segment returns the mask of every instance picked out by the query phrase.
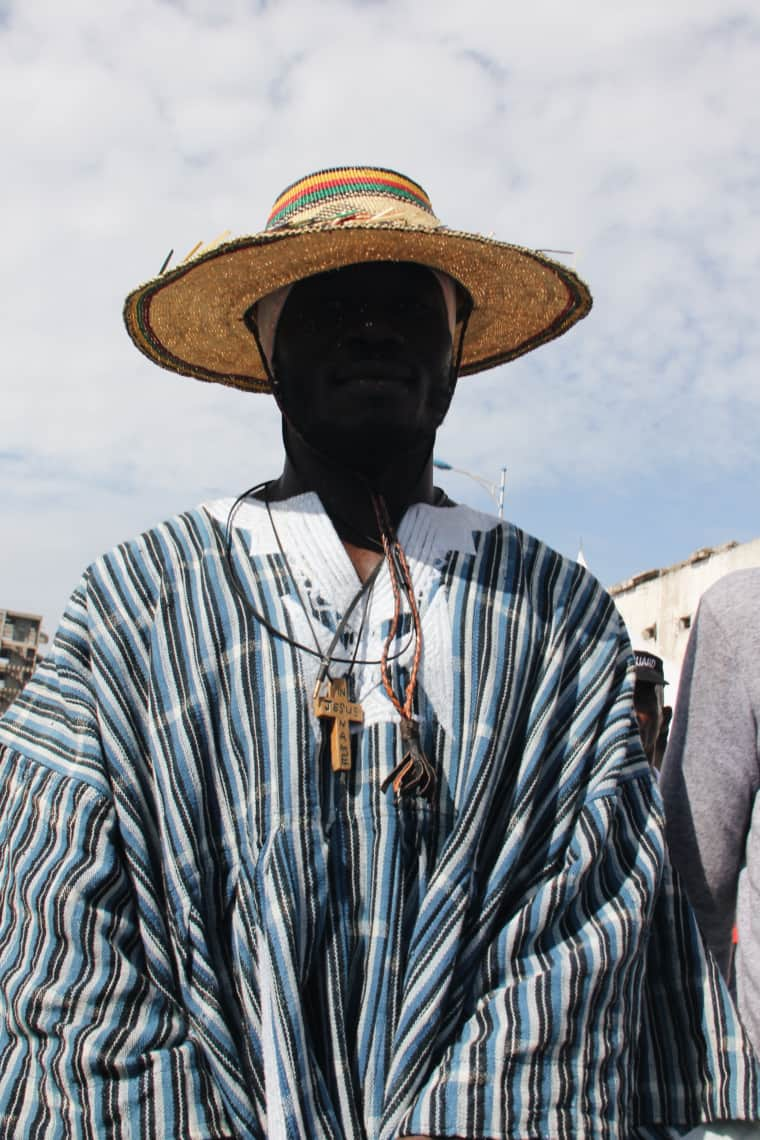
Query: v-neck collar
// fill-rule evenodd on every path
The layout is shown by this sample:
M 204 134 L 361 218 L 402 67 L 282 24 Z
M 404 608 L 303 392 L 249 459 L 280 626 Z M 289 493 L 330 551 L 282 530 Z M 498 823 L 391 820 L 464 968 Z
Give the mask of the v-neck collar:
M 329 608 L 343 614 L 362 584 L 354 566 L 317 493 L 312 491 L 270 504 L 274 528 L 265 503 L 257 499 L 245 499 L 236 512 L 233 521 L 234 530 L 244 533 L 251 557 L 279 554 L 278 536 L 297 581 L 311 592 L 316 588 Z M 418 601 L 427 595 L 432 581 L 451 552 L 475 553 L 474 532 L 493 529 L 497 522 L 495 518 L 461 505 L 442 507 L 417 502 L 407 509 L 398 528 L 398 536 L 407 558 Z M 382 566 L 372 593 L 378 603 L 392 603 L 392 592 L 387 567 Z M 233 500 L 222 499 L 203 505 L 216 520 L 226 523 Z
M 264 502 L 246 499 L 235 513 L 233 526 L 252 559 L 280 555 L 279 537 L 295 584 L 282 599 L 295 639 L 305 646 L 317 642 L 320 652 L 327 653 L 335 626 L 348 609 L 362 585 L 356 570 L 317 494 L 310 492 L 271 504 L 275 532 Z M 424 648 L 419 680 L 444 730 L 451 729 L 452 680 L 450 671 L 440 665 L 452 657 L 451 621 L 445 593 L 438 589 L 443 569 L 452 553 L 475 553 L 475 534 L 499 525 L 498 519 L 464 506 L 439 507 L 416 503 L 405 512 L 397 533 L 406 554 L 422 624 Z M 348 633 L 358 639 L 355 666 L 348 665 L 353 649 L 331 665 L 331 675 L 337 677 L 351 671 L 355 685 L 355 696 L 364 708 L 364 725 L 399 720 L 399 715 L 384 692 L 378 663 L 395 601 L 386 564 L 382 565 L 372 588 L 365 616 L 363 603 L 358 603 L 345 626 Z M 414 642 L 403 634 L 390 650 L 397 668 L 410 669 Z M 312 693 L 319 667 L 319 656 L 303 653 L 301 666 L 306 690 Z M 205 504 L 203 509 L 225 525 L 234 500 L 228 499 Z

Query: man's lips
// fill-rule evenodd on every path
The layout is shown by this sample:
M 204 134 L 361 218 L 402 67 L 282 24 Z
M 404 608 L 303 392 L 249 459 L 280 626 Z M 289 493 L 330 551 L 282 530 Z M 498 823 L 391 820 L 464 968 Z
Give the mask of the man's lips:
M 332 372 L 330 378 L 336 385 L 341 386 L 357 383 L 375 384 L 412 385 L 416 380 L 415 370 L 407 363 L 383 360 L 373 360 L 369 359 L 346 362 L 337 366 Z

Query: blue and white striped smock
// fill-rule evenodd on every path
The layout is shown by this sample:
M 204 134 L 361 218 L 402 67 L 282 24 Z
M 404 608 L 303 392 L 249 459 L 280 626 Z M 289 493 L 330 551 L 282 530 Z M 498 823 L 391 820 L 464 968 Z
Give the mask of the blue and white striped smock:
M 672 1137 L 699 1119 L 758 1115 L 758 1075 L 749 1048 L 714 967 L 706 961 L 690 912 L 674 889 L 664 857 L 659 800 L 639 746 L 631 707 L 630 647 L 607 594 L 585 570 L 510 526 L 463 508 L 412 507 L 399 529 L 420 598 L 426 645 L 417 703 L 423 745 L 439 776 L 435 801 L 396 802 L 380 783 L 401 756 L 396 714 L 379 686 L 378 665 L 357 665 L 353 671 L 367 719 L 357 735 L 353 771 L 339 777 L 318 762 L 319 726 L 310 707 L 317 659 L 268 634 L 233 588 L 224 555 L 224 506 L 205 507 L 167 522 L 94 563 L 75 592 L 51 651 L 0 729 L 0 1126 L 3 1137 L 272 1138 L 396 1138 L 405 1135 L 530 1138 Z M 298 497 L 275 507 L 277 526 L 318 635 L 326 643 L 359 583 L 316 495 Z M 310 631 L 264 510 L 247 503 L 232 534 L 237 577 L 251 604 L 280 629 L 309 645 Z M 391 611 L 390 586 L 384 569 L 373 592 L 358 646 L 349 634 L 345 657 L 376 658 Z M 393 662 L 398 692 L 405 682 L 408 651 Z M 361 605 L 351 619 L 357 637 L 362 623 Z

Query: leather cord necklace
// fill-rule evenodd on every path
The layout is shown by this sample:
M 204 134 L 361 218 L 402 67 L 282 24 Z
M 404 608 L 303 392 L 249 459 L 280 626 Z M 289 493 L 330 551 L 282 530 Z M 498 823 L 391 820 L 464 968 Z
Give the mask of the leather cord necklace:
M 407 559 L 390 520 L 384 500 L 379 494 L 373 493 L 372 499 L 394 596 L 394 614 L 384 645 L 381 660 L 381 676 L 386 693 L 400 716 L 400 732 L 404 748 L 401 760 L 381 783 L 383 792 L 392 784 L 396 796 L 419 795 L 432 800 L 436 786 L 435 771 L 422 749 L 417 722 L 413 719 L 413 706 L 422 654 L 422 625 Z M 398 632 L 402 606 L 402 593 L 406 596 L 412 618 L 415 648 L 411 670 L 405 690 L 403 703 L 394 690 L 388 666 L 390 647 Z
M 240 601 L 256 620 L 274 636 L 295 648 L 323 660 L 324 654 L 320 648 L 308 609 L 302 596 L 275 527 L 274 533 L 282 559 L 310 627 L 316 648 L 302 643 L 274 625 L 258 610 L 253 606 L 242 587 L 232 557 L 232 537 L 234 516 L 247 498 L 266 491 L 272 480 L 267 480 L 255 485 L 241 493 L 233 503 L 228 514 L 225 527 L 224 554 L 233 588 Z M 330 661 L 337 664 L 358 665 L 381 665 L 381 658 L 365 659 L 332 655 Z M 365 592 L 365 588 L 374 584 L 374 575 L 371 575 L 353 598 L 344 617 L 345 623 Z M 412 640 L 413 633 L 403 646 L 387 659 L 391 661 L 405 654 Z M 273 517 L 270 511 L 270 522 Z
M 368 612 L 371 595 L 381 564 L 380 562 L 355 594 L 338 624 L 326 652 L 321 650 L 310 612 L 286 554 L 276 526 L 266 486 L 264 486 L 264 501 L 272 530 L 281 556 L 294 587 L 320 658 L 320 665 L 312 697 L 314 713 L 323 725 L 323 746 L 325 721 L 330 720 L 330 745 L 331 765 L 334 772 L 350 771 L 352 763 L 350 723 L 363 723 L 363 710 L 361 704 L 351 699 L 352 671 L 357 662 L 357 654 Z M 350 660 L 347 672 L 340 677 L 330 677 L 330 665 L 339 661 L 333 654 L 347 629 L 349 619 L 363 597 L 364 605 L 360 626 L 355 636 L 354 652 Z
M 352 767 L 350 724 L 363 722 L 363 710 L 360 703 L 351 699 L 349 688 L 353 668 L 357 665 L 379 665 L 387 671 L 387 663 L 406 652 L 414 635 L 414 631 L 402 647 L 389 658 L 388 651 L 390 642 L 386 642 L 380 659 L 358 659 L 358 651 L 369 608 L 371 593 L 383 564 L 379 562 L 351 600 L 336 629 L 326 652 L 321 648 L 308 606 L 294 574 L 277 529 L 267 492 L 269 484 L 268 480 L 248 490 L 236 498 L 228 514 L 225 539 L 225 554 L 234 589 L 246 607 L 269 632 L 294 647 L 319 658 L 320 665 L 312 698 L 314 711 L 323 726 L 323 747 L 320 752 L 324 751 L 326 722 L 330 721 L 329 745 L 333 772 L 348 772 Z M 315 648 L 303 644 L 271 624 L 250 602 L 241 588 L 231 555 L 232 525 L 235 513 L 246 497 L 262 492 L 264 503 L 280 555 L 294 588 L 311 633 Z M 364 605 L 360 626 L 355 638 L 354 654 L 349 658 L 336 656 L 335 651 L 346 631 L 352 614 L 362 598 Z M 331 664 L 346 664 L 350 667 L 342 677 L 330 677 Z M 397 619 L 391 641 L 398 624 Z
M 393 528 L 383 497 L 373 491 L 372 500 L 394 597 L 394 616 L 379 659 L 359 659 L 357 653 L 369 607 L 370 596 L 383 562 L 379 563 L 351 600 L 337 627 L 326 652 L 321 649 L 310 613 L 280 539 L 267 493 L 271 481 L 264 481 L 240 494 L 230 508 L 225 529 L 225 555 L 233 587 L 246 608 L 274 636 L 321 660 L 313 697 L 314 712 L 323 724 L 329 719 L 331 763 L 334 771 L 345 772 L 351 769 L 350 723 L 361 723 L 363 716 L 361 705 L 350 698 L 348 687 L 351 672 L 356 665 L 380 665 L 384 689 L 401 719 L 400 729 L 404 750 L 402 758 L 380 785 L 384 792 L 391 784 L 397 797 L 420 795 L 432 800 L 436 783 L 434 770 L 421 747 L 417 723 L 413 718 L 413 705 L 422 653 L 422 625 L 407 560 Z M 303 644 L 275 626 L 251 604 L 240 584 L 232 557 L 232 531 L 234 516 L 245 499 L 263 492 L 263 498 L 278 549 L 308 623 L 315 648 Z M 403 703 L 394 692 L 388 664 L 406 653 L 413 640 L 415 649 L 410 677 L 405 690 Z M 364 611 L 351 658 L 335 656 L 335 650 L 346 630 L 350 617 L 363 598 Z M 406 642 L 392 655 L 389 650 L 398 633 L 402 609 L 402 594 L 407 598 L 412 618 L 412 629 Z M 330 664 L 348 664 L 348 674 L 338 678 L 329 677 Z

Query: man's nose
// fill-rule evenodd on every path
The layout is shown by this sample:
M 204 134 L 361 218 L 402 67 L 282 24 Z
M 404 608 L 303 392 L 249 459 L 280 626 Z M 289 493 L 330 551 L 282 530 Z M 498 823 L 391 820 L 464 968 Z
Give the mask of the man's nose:
M 390 320 L 374 311 L 368 310 L 359 314 L 352 328 L 346 330 L 343 343 L 350 346 L 370 344 L 374 347 L 388 346 L 395 347 L 404 343 L 404 339 L 401 333 Z

